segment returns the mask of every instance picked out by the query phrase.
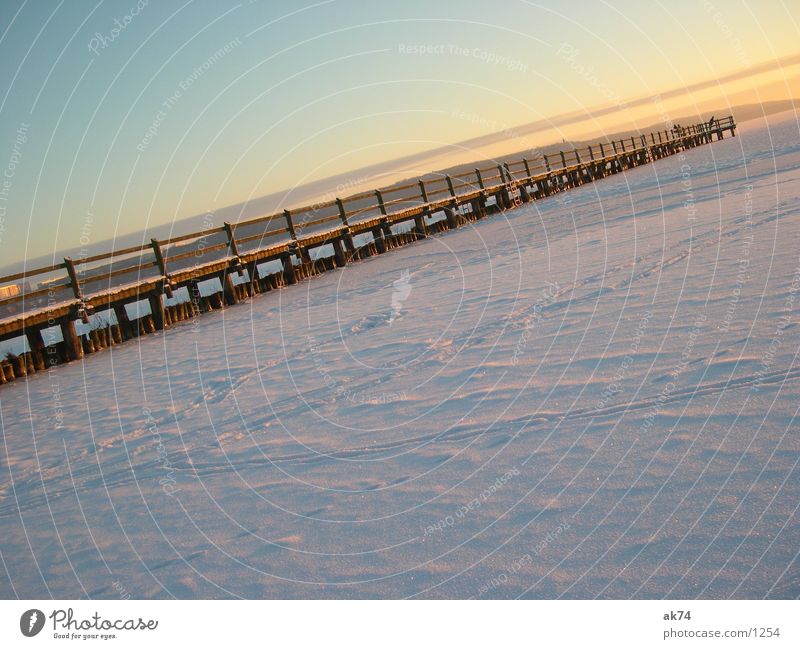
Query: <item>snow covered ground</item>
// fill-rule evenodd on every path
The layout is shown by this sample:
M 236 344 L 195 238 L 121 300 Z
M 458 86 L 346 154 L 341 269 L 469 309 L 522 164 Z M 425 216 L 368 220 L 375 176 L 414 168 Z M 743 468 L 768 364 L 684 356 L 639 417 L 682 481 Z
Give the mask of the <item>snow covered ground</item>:
M 743 124 L 739 135 L 409 246 L 102 353 L 1 388 L 2 460 L 0 467 L 0 597 L 165 597 L 748 598 L 800 596 L 800 445 L 797 412 L 800 401 L 800 135 L 791 114 Z

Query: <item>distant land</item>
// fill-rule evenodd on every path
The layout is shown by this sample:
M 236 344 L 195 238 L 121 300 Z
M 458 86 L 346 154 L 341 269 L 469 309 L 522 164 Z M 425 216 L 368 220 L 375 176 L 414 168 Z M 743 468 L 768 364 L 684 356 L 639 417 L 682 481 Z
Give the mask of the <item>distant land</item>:
M 221 225 L 225 220 L 234 223 L 312 203 L 322 198 L 344 197 L 364 190 L 352 190 L 354 178 L 376 178 L 375 188 L 405 183 L 408 179 L 382 185 L 378 180 L 385 171 L 387 163 L 377 163 L 246 201 L 214 210 L 214 223 Z M 88 245 L 65 250 L 56 256 L 46 255 L 0 267 L 0 276 L 57 263 L 63 256 L 81 257 L 138 245 L 147 242 L 152 238 L 163 239 L 203 229 L 203 222 L 208 213 L 203 213 L 170 222 Z M 785 111 L 796 110 L 800 105 L 800 99 L 789 99 L 733 106 L 714 116 L 720 118 L 732 114 L 738 123 Z M 473 148 L 504 133 L 511 133 L 515 136 L 535 131 L 541 121 L 478 137 L 455 145 L 466 145 Z M 537 147 L 538 151 L 547 154 L 597 143 L 599 138 L 567 141 Z M 481 165 L 487 161 L 483 159 L 431 171 L 418 177 L 425 179 L 439 177 L 445 174 L 455 174 Z M 649 126 L 634 130 L 626 130 L 605 134 L 605 140 L 616 140 L 640 133 L 664 130 L 664 123 L 655 122 Z M 712 115 L 704 111 L 692 114 L 688 113 L 673 119 L 673 123 L 690 124 L 708 120 Z M 524 156 L 531 158 L 529 149 L 492 158 L 498 163 L 520 160 Z M 415 154 L 388 162 L 401 165 L 406 159 L 411 162 L 420 155 Z M 454 147 L 441 147 L 442 155 Z

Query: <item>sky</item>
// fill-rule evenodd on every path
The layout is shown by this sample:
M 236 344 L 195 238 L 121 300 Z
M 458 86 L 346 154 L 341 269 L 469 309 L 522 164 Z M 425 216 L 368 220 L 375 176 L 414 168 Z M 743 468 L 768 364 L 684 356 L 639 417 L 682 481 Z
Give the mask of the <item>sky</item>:
M 568 138 L 599 136 L 615 128 L 647 125 L 671 115 L 799 96 L 800 83 L 800 4 L 792 1 L 607 2 L 571 1 L 352 2 L 344 0 L 314 2 L 126 0 L 114 1 L 0 1 L 0 266 L 47 255 L 58 261 L 60 251 L 110 239 L 334 176 L 341 192 L 381 184 L 459 162 Z M 474 147 L 470 140 L 501 131 L 489 144 Z M 382 164 L 381 175 L 358 173 L 361 168 Z M 429 156 L 424 152 L 449 146 L 443 155 Z M 531 122 L 545 125 L 519 137 Z M 393 168 L 384 164 L 399 157 L 405 162 Z

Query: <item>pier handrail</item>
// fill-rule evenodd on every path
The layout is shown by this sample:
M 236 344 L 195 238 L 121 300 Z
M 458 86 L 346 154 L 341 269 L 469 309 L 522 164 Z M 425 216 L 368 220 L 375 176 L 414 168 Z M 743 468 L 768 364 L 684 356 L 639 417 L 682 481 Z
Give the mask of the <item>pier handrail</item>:
M 231 240 L 210 243 L 203 248 L 204 253 L 226 251 L 231 255 L 239 244 L 270 240 L 286 235 L 289 241 L 325 230 L 323 226 L 348 227 L 364 218 L 386 217 L 394 207 L 435 203 L 446 197 L 458 199 L 460 189 L 493 189 L 508 183 L 513 187 L 544 177 L 595 164 L 609 164 L 616 156 L 640 153 L 652 146 L 672 143 L 688 137 L 723 131 L 735 127 L 734 117 L 715 118 L 685 127 L 677 125 L 671 129 L 600 142 L 577 148 L 567 145 L 558 153 L 538 154 L 500 164 L 495 163 L 450 175 L 432 175 L 313 204 L 230 224 Z M 71 301 L 82 294 L 81 287 L 89 282 L 102 285 L 124 275 L 140 276 L 155 267 L 166 280 L 171 266 L 196 254 L 196 250 L 183 250 L 182 243 L 226 234 L 225 225 L 98 254 L 34 269 L 29 269 L 0 278 L 0 287 L 16 286 L 17 293 L 0 297 L 0 320 L 4 319 L 6 307 L 72 289 L 71 296 L 56 300 L 55 304 Z M 237 237 L 235 232 L 264 223 L 263 231 Z M 70 276 L 70 263 L 78 279 Z M 65 276 L 46 279 L 63 271 Z M 29 283 L 38 281 L 38 286 L 29 287 Z M 128 260 L 130 264 L 120 265 L 121 260 Z

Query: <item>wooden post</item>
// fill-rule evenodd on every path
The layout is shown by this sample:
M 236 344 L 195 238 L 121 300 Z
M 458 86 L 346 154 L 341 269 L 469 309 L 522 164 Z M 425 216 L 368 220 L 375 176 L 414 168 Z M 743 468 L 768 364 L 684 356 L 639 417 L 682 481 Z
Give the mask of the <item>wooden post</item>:
M 173 293 L 171 284 L 170 284 L 166 269 L 166 264 L 160 244 L 156 238 L 151 238 L 151 245 L 159 272 L 164 279 L 164 287 L 168 298 L 171 298 Z
M 124 304 L 115 304 L 113 308 L 124 340 L 130 339 L 133 335 L 132 327 Z
M 550 164 L 548 158 L 549 157 L 545 154 L 544 153 L 543 157 L 545 165 L 547 172 L 550 172 L 551 170 Z
M 523 157 L 523 161 L 526 171 L 527 178 L 531 178 L 532 176 L 531 170 L 527 159 Z
M 511 198 L 506 183 L 507 183 L 502 165 L 498 164 L 497 167 L 502 188 L 496 198 L 499 198 L 498 203 L 502 209 L 510 209 L 512 206 Z
M 601 142 L 599 143 L 600 151 L 600 155 L 603 160 L 606 157 L 604 148 L 604 144 Z
M 238 262 L 240 256 L 237 243 L 234 236 L 234 231 L 233 226 L 227 221 L 223 223 L 223 224 L 227 237 L 228 246 L 232 256 L 236 257 Z
M 69 360 L 78 360 L 82 359 L 84 355 L 82 342 L 76 333 L 74 315 L 68 315 L 61 321 L 60 325 Z
M 41 329 L 37 329 L 33 330 L 27 330 L 26 335 L 33 359 L 36 372 L 37 371 L 43 371 L 46 367 L 44 356 L 44 351 L 46 348 L 42 335 Z
M 289 210 L 285 209 L 283 213 L 292 242 L 295 244 L 301 261 L 307 263 L 311 261 L 307 250 L 298 243 L 295 227 Z
M 203 304 L 202 297 L 198 281 L 193 279 L 187 283 L 187 288 L 190 297 L 189 306 L 192 317 L 201 313 Z
M 70 281 L 74 296 L 76 299 L 83 300 L 83 295 L 79 279 L 78 279 L 74 263 L 71 257 L 64 257 L 64 262 Z
M 511 187 L 513 180 L 510 173 L 508 174 L 508 178 L 506 178 L 506 173 L 508 169 L 504 170 L 502 165 L 497 165 L 497 169 L 500 173 L 500 182 L 502 183 L 503 187 L 498 195 L 500 199 L 499 202 L 502 209 L 508 210 L 514 207 L 514 203 L 511 199 Z
M 167 274 L 166 269 L 166 265 L 162 250 L 160 244 L 156 238 L 151 238 L 151 246 L 153 250 L 156 263 L 160 274 L 165 278 Z
M 220 274 L 220 279 L 223 289 L 223 298 L 225 303 L 229 305 L 234 305 L 238 303 L 238 297 L 231 273 L 226 269 Z
M 485 189 L 485 187 L 484 183 L 480 169 L 476 168 L 475 171 L 477 181 L 481 190 Z
M 155 291 L 149 294 L 148 299 L 150 306 L 153 324 L 156 331 L 164 329 L 164 308 L 162 299 L 162 295 L 159 291 Z
M 380 190 L 375 190 L 376 197 L 381 214 L 386 215 L 387 213 L 382 193 Z
M 12 363 L 14 367 L 14 371 L 17 378 L 27 376 L 27 370 L 25 358 L 25 354 L 20 354 L 20 355 L 12 357 Z
M 35 367 L 34 362 L 31 351 L 23 354 L 24 361 L 26 366 L 26 370 L 28 374 L 34 374 L 37 370 L 36 365 Z
M 383 231 L 380 227 L 376 227 L 371 230 L 376 250 L 377 253 L 382 254 L 386 252 L 386 243 L 383 236 Z
M 566 168 L 567 166 L 565 156 L 563 151 L 559 151 L 562 163 L 562 168 Z
M 244 269 L 239 252 L 237 243 L 234 236 L 234 227 L 227 221 L 222 224 L 226 233 L 229 252 L 235 259 L 235 269 L 239 277 L 242 277 L 244 273 Z M 234 296 L 237 294 L 231 284 L 231 291 Z
M 120 344 L 123 342 L 123 338 L 121 328 L 119 322 L 116 324 L 109 324 L 109 330 L 111 339 L 110 342 L 114 344 Z
M 297 237 L 290 211 L 286 208 L 283 213 L 291 239 L 296 241 Z
M 421 178 L 418 182 L 420 188 L 421 196 L 424 203 L 429 203 L 429 200 L 424 182 Z
M 384 240 L 388 247 L 394 243 L 393 238 L 394 236 L 392 232 L 391 227 L 386 218 L 381 221 L 380 229 L 382 233 Z
M 418 217 L 415 218 L 415 230 L 418 236 L 423 238 L 428 236 L 427 224 L 425 222 L 425 217 L 431 213 L 426 209 L 425 209 L 424 213 Z M 424 181 L 419 178 L 418 183 L 423 203 L 427 205 L 429 201 Z
M 340 218 L 345 228 L 345 233 L 343 237 L 345 245 L 349 254 L 354 256 L 355 250 L 354 242 L 349 231 L 349 225 L 345 208 L 343 202 L 340 198 L 336 198 L 336 202 L 339 212 Z
M 452 178 L 448 175 L 446 175 L 446 180 L 451 197 L 456 198 L 456 195 L 452 181 Z
M 289 253 L 285 253 L 281 255 L 281 260 L 284 271 L 284 275 L 288 284 L 297 284 L 297 278 L 294 270 L 294 266 L 291 259 L 291 255 Z
M 481 203 L 480 198 L 475 198 L 470 201 L 470 209 L 471 207 L 470 215 L 473 220 L 477 220 L 477 219 L 481 218 Z
M 345 267 L 347 259 L 342 245 L 342 241 L 338 238 L 337 238 L 332 241 L 332 243 L 334 250 L 334 254 L 336 265 L 339 267 Z
M 261 292 L 259 282 L 257 278 L 257 261 L 254 260 L 248 263 L 246 269 L 249 280 L 248 284 L 242 285 L 246 293 L 251 297 Z
M 445 207 L 444 210 L 445 215 L 447 224 L 451 229 L 455 229 L 458 225 L 455 214 L 454 210 L 450 207 Z
M 414 217 L 415 226 L 414 231 L 418 238 L 423 238 L 427 237 L 427 227 L 425 223 L 424 215 L 418 215 Z
M 581 164 L 581 159 L 579 153 L 580 152 L 576 149 L 575 148 L 574 153 L 577 164 Z
M 339 213 L 340 219 L 345 226 L 349 226 L 347 219 L 346 211 L 344 207 L 343 202 L 340 198 L 336 198 L 335 200 Z

